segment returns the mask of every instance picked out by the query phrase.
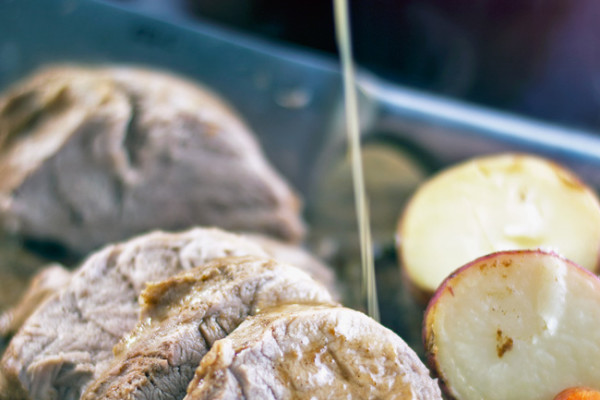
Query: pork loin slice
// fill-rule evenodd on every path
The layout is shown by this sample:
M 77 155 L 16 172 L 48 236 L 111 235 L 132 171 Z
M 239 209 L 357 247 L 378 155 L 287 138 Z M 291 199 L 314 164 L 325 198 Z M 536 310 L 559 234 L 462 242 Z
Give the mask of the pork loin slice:
M 324 285 L 338 302 L 341 298 L 341 292 L 343 288 L 336 276 L 334 270 L 312 254 L 299 245 L 287 243 L 269 236 L 258 234 L 244 233 L 244 236 L 259 244 L 272 258 L 292 265 L 301 269 L 309 274 L 313 278 Z
M 252 132 L 232 109 L 213 93 L 191 81 L 163 72 L 124 67 L 88 68 L 76 66 L 61 66 L 45 69 L 17 84 L 0 98 L 0 227 L 30 239 L 57 243 L 77 254 L 87 254 L 98 247 L 155 229 L 178 230 L 200 225 L 221 227 L 228 230 L 262 232 L 285 240 L 296 241 L 304 234 L 299 198 L 268 162 Z
M 247 319 L 227 337 L 216 342 L 201 362 L 188 388 L 187 400 L 212 399 L 340 399 L 441 399 L 441 393 L 436 381 L 429 376 L 429 372 L 411 348 L 398 336 L 362 313 L 342 307 L 291 305 L 270 310 Z
M 13 307 L 0 314 L 0 343 L 6 343 L 18 330 L 25 321 L 35 310 L 40 304 L 67 285 L 70 280 L 71 273 L 62 266 L 58 264 L 50 264 L 38 272 L 32 279 L 29 285 L 23 294 L 21 301 Z M 0 354 L 4 348 L 4 345 L 0 345 Z
M 215 341 L 226 336 L 248 316 L 266 308 L 294 303 L 315 304 L 334 304 L 327 290 L 299 269 L 273 260 L 249 256 L 245 257 L 219 259 L 201 267 L 181 273 L 162 282 L 149 285 L 141 294 L 142 309 L 140 321 L 134 330 L 115 347 L 116 358 L 108 369 L 94 382 L 89 386 L 82 399 L 138 399 L 143 400 L 182 399 L 200 361 Z
M 69 283 L 65 288 L 42 304 L 28 319 L 11 341 L 4 354 L 1 363 L 6 385 L 0 391 L 0 399 L 78 399 L 86 385 L 107 367 L 113 357 L 112 347 L 137 324 L 139 313 L 138 297 L 147 282 L 160 281 L 184 270 L 188 270 L 220 257 L 249 255 L 268 256 L 256 243 L 242 237 L 216 229 L 198 229 L 178 233 L 155 232 L 124 243 L 109 246 L 88 258 L 73 274 Z
M 69 283 L 72 273 L 57 263 L 41 267 L 38 273 L 29 279 L 29 283 L 17 297 L 21 297 L 20 301 L 0 314 L 0 357 L 9 339 L 13 335 L 42 302 Z M 270 257 L 279 261 L 291 264 L 306 272 L 313 278 L 326 287 L 334 298 L 339 301 L 341 297 L 340 290 L 340 285 L 332 268 L 327 265 L 300 246 L 281 241 L 264 235 L 256 234 L 243 234 L 244 237 L 258 244 Z M 29 270 L 25 272 L 32 274 Z

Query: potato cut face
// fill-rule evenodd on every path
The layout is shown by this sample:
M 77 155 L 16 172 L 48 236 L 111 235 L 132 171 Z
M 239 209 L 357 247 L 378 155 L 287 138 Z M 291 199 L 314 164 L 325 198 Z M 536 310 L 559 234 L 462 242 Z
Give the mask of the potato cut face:
M 463 400 L 475 399 L 496 400 L 550 400 L 567 387 L 585 386 L 600 390 L 600 280 L 588 271 L 555 254 L 527 250 L 496 253 L 479 259 L 460 269 L 443 283 L 430 301 L 425 317 L 424 336 L 428 359 L 451 396 Z
M 405 272 L 416 287 L 430 294 L 455 269 L 481 256 L 497 251 L 541 248 L 559 253 L 587 269 L 596 271 L 600 249 L 600 206 L 596 194 L 565 169 L 543 158 L 522 154 L 502 154 L 474 159 L 444 171 L 427 182 L 415 194 L 405 212 L 399 226 L 399 247 Z

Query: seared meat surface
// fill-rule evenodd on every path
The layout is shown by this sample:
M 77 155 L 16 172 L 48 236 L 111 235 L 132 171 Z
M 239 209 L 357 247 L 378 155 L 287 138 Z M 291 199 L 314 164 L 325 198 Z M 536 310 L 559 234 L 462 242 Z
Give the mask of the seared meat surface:
M 90 68 L 66 66 L 42 70 L 0 96 L 0 227 L 27 238 L 59 244 L 77 254 L 84 255 L 101 246 L 156 229 L 178 230 L 200 225 L 215 226 L 230 230 L 259 232 L 295 242 L 302 237 L 304 229 L 300 216 L 300 202 L 286 182 L 268 163 L 251 131 L 232 109 L 214 94 L 190 81 L 161 72 L 125 67 Z
M 19 303 L 1 314 L 0 315 L 0 342 L 7 342 L 18 330 L 26 320 L 35 310 L 42 303 L 68 284 L 71 276 L 70 272 L 62 266 L 57 264 L 53 264 L 44 268 L 37 274 L 33 278 Z
M 235 113 L 213 94 L 191 82 L 165 73 L 126 67 L 57 67 L 43 71 L 0 97 L 0 175 L 0 234 L 10 233 L 26 243 L 44 243 L 60 247 L 73 259 L 99 248 L 72 273 L 56 266 L 37 275 L 21 303 L 0 317 L 0 335 L 13 336 L 0 362 L 0 400 L 187 399 L 244 399 L 335 398 L 441 399 L 439 388 L 415 353 L 398 336 L 362 313 L 339 306 L 334 272 L 296 245 L 304 234 L 299 198 L 266 161 L 254 136 Z M 249 236 L 234 235 L 216 228 L 198 228 L 178 233 L 155 232 L 120 243 L 110 244 L 154 229 L 176 230 L 200 225 L 249 232 Z
M 86 400 L 99 399 L 148 399 L 182 399 L 200 361 L 216 340 L 225 337 L 247 317 L 267 308 L 289 304 L 334 304 L 328 291 L 299 269 L 270 259 L 248 256 L 233 258 L 222 258 L 200 267 L 180 273 L 164 281 L 148 285 L 141 295 L 142 307 L 140 321 L 130 334 L 126 335 L 115 349 L 116 356 L 110 367 L 94 382 L 90 385 L 82 398 Z
M 252 239 L 218 230 L 200 228 L 180 233 L 156 232 L 108 247 L 93 255 L 72 274 L 65 287 L 40 305 L 14 336 L 1 361 L 0 399 L 80 399 L 148 399 L 258 398 L 273 399 L 317 397 L 440 399 L 439 388 L 417 356 L 397 335 L 360 312 L 337 306 L 327 289 L 300 269 L 274 259 Z
M 188 388 L 187 400 L 216 399 L 338 399 L 441 399 L 441 393 L 436 381 L 430 378 L 429 372 L 414 352 L 397 335 L 360 312 L 341 307 L 293 305 L 271 309 L 247 319 L 227 337 L 216 342 L 204 358 Z
M 109 246 L 88 258 L 78 270 L 74 272 L 69 283 L 65 288 L 42 304 L 29 318 L 10 342 L 1 361 L 2 372 L 5 378 L 5 387 L 0 388 L 0 399 L 78 399 L 83 389 L 109 365 L 113 357 L 112 347 L 137 324 L 139 313 L 138 297 L 148 282 L 161 281 L 179 272 L 193 268 L 220 257 L 249 255 L 268 256 L 257 244 L 240 236 L 215 229 L 195 229 L 181 233 L 167 233 L 157 232 L 139 237 L 124 243 Z

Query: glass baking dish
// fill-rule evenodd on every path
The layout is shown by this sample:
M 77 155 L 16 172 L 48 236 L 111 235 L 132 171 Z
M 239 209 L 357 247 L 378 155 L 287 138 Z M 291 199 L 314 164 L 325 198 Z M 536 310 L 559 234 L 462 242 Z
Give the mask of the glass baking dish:
M 347 287 L 345 303 L 358 308 L 363 308 L 358 292 L 360 274 L 356 227 L 347 161 L 341 79 L 338 61 L 333 57 L 275 43 L 191 19 L 166 2 L 129 2 L 20 0 L 0 2 L 0 88 L 5 88 L 40 67 L 54 63 L 125 63 L 164 69 L 194 79 L 211 88 L 235 107 L 256 133 L 268 158 L 304 198 L 305 216 L 310 228 L 306 246 L 333 265 Z M 365 164 L 371 206 L 382 323 L 397 332 L 421 354 L 420 321 L 422 308 L 403 290 L 394 248 L 394 227 L 406 200 L 422 179 L 448 165 L 480 154 L 511 151 L 527 152 L 546 156 L 570 168 L 595 189 L 600 191 L 600 137 L 594 133 L 534 120 L 429 94 L 388 82 L 364 70 L 359 70 L 357 83 L 360 96 L 362 135 L 365 149 L 374 149 L 373 162 Z M 407 181 L 404 176 L 392 177 L 379 184 L 376 177 L 389 173 L 378 169 L 390 153 L 413 173 Z

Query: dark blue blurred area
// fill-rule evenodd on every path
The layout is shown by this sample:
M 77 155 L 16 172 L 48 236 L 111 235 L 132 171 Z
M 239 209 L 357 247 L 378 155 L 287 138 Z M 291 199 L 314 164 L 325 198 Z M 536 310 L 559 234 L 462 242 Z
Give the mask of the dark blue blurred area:
M 600 77 L 600 2 L 593 0 L 367 0 L 350 0 L 355 57 L 361 66 L 397 83 L 503 110 L 575 127 L 596 130 L 600 129 L 599 95 Z M 311 0 L 186 0 L 185 7 L 197 18 L 210 20 L 262 36 L 332 53 L 336 51 L 332 21 L 332 2 Z

